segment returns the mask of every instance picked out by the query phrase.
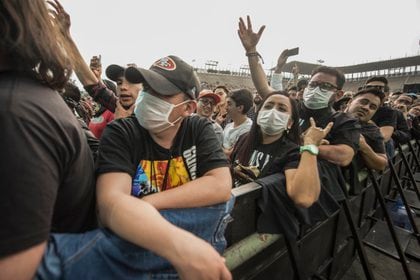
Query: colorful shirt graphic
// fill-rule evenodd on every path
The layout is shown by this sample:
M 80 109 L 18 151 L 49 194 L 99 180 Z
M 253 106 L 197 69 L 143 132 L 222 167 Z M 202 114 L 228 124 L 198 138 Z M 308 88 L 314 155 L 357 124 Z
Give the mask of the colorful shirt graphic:
M 177 187 L 191 181 L 190 177 L 183 160 L 182 156 L 178 156 L 178 157 L 170 159 L 169 170 L 168 167 L 169 160 L 162 161 L 158 160 L 153 161 L 147 160 L 141 160 L 138 166 L 134 177 L 133 178 L 131 195 L 139 197 Z

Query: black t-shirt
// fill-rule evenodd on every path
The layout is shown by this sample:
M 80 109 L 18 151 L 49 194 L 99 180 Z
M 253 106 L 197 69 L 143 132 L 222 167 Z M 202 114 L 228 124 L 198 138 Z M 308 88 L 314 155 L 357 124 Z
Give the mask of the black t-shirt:
M 364 137 L 366 141 L 366 142 L 372 149 L 375 153 L 387 154 L 386 153 L 385 145 L 384 143 L 384 139 L 380 131 L 379 126 L 378 128 L 375 124 L 369 123 L 361 123 L 361 127 L 362 127 L 361 133 Z M 364 160 L 360 154 L 359 152 L 356 156 L 356 162 L 359 168 L 364 168 L 365 166 Z
M 274 142 L 269 144 L 260 144 L 252 151 L 248 163 L 241 165 L 257 167 L 260 172 L 258 178 L 262 178 L 272 174 L 280 172 L 281 173 L 288 169 L 295 169 L 299 166 L 300 157 L 299 146 L 284 136 Z M 240 136 L 232 154 L 231 158 L 234 163 L 239 163 L 237 157 L 238 157 L 239 149 L 244 148 L 245 140 L 249 133 Z M 234 175 L 234 185 L 237 187 L 243 184 L 242 179 Z
M 260 171 L 260 178 L 277 172 L 284 172 L 284 170 L 297 168 L 299 164 L 300 158 L 299 146 L 286 137 L 282 137 L 272 143 L 268 144 L 259 144 L 251 153 L 250 158 L 248 163 L 242 165 L 257 167 Z M 245 133 L 247 134 L 241 135 L 232 154 L 232 161 L 237 162 L 237 156 L 239 151 L 242 147 L 246 138 L 249 133 Z
M 392 135 L 392 139 L 394 140 L 395 145 L 400 144 L 404 144 L 411 140 L 411 136 L 410 131 L 406 120 L 403 113 L 399 110 L 395 110 L 395 112 L 397 116 L 397 125 Z
M 300 127 L 302 132 L 306 131 L 310 125 L 309 117 L 313 117 L 318 127 L 324 128 L 330 122 L 335 123 L 329 133 L 325 139 L 329 141 L 331 145 L 345 144 L 353 148 L 354 152 L 356 153 L 358 149 L 358 145 L 360 136 L 360 125 L 357 119 L 352 117 L 346 113 L 338 112 L 332 112 L 330 108 L 323 109 L 319 110 L 312 110 L 308 109 L 301 103 L 299 107 L 300 121 Z
M 54 91 L 20 74 L 11 72 L 1 72 L 0 77 L 0 128 L 2 132 L 0 139 L 0 219 L 2 224 L 0 230 L 0 258 L 28 248 L 47 240 L 50 232 L 82 232 L 94 227 L 96 222 L 95 214 L 94 175 L 93 161 L 88 144 L 79 123 L 60 96 Z
M 131 194 L 135 196 L 141 196 L 176 187 L 202 176 L 207 172 L 218 167 L 227 167 L 228 163 L 215 134 L 212 125 L 207 119 L 196 116 L 189 117 L 184 119 L 177 134 L 172 149 L 166 149 L 154 142 L 148 131 L 139 124 L 134 115 L 127 118 L 115 120 L 107 126 L 101 139 L 98 160 L 97 174 L 113 172 L 126 172 L 133 178 Z
M 375 124 L 369 123 L 362 123 L 361 126 L 361 133 L 364 137 L 367 143 L 372 149 L 375 153 L 380 153 L 385 154 L 386 152 L 384 144 L 384 139 L 381 133 L 379 128 Z
M 397 126 L 397 116 L 396 111 L 389 107 L 385 106 L 382 106 L 378 108 L 377 112 L 373 115 L 372 120 L 378 127 L 391 126 L 395 129 Z

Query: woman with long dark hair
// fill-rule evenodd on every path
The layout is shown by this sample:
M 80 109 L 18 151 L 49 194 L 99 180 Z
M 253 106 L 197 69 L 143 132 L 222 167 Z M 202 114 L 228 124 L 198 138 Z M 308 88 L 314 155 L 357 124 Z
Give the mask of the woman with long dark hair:
M 290 99 L 285 92 L 273 92 L 267 96 L 258 110 L 256 119 L 249 132 L 241 137 L 236 144 L 231 158 L 234 165 L 236 165 L 234 173 L 237 182 L 243 182 L 242 178 L 248 175 L 260 178 L 279 172 L 284 172 L 286 180 L 286 188 L 287 194 L 297 206 L 308 208 L 317 200 L 320 192 L 320 183 L 317 165 L 317 148 L 332 126 L 332 122 L 323 129 L 316 127 L 315 122 L 311 119 L 311 126 L 303 137 L 303 142 L 301 146 L 297 105 L 294 99 Z

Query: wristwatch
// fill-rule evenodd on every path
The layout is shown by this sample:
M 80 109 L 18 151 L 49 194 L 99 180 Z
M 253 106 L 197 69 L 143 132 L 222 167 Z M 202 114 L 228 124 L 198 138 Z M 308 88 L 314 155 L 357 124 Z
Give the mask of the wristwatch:
M 319 154 L 319 150 L 317 146 L 313 144 L 308 144 L 310 145 L 305 145 L 300 147 L 300 153 L 304 153 L 302 152 L 307 151 L 313 155 L 317 155 Z

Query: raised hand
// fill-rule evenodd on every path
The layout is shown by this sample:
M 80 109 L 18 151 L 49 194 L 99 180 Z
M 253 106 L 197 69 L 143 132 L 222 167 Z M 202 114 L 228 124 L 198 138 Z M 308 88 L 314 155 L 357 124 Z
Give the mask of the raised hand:
M 59 25 L 61 32 L 66 36 L 70 36 L 70 30 L 71 22 L 69 14 L 65 11 L 63 7 L 58 0 L 55 0 L 51 1 L 47 1 L 47 2 L 52 8 L 49 9 L 50 15 L 51 15 L 54 22 Z
M 256 51 L 256 47 L 258 43 L 265 28 L 265 25 L 261 26 L 258 32 L 259 33 L 255 33 L 252 28 L 252 25 L 251 20 L 249 16 L 247 16 L 247 25 L 241 17 L 239 20 L 239 25 L 238 34 L 243 45 L 247 53 L 248 52 L 254 52 Z
M 326 127 L 324 129 L 317 127 L 315 122 L 313 118 L 311 116 L 310 121 L 311 125 L 307 130 L 304 136 L 304 145 L 306 145 L 313 144 L 318 146 L 321 145 L 323 139 L 327 136 L 331 129 L 333 125 L 333 122 L 328 123 Z

